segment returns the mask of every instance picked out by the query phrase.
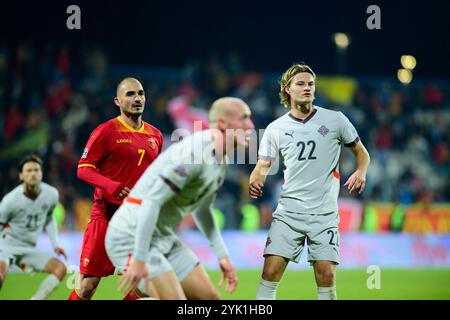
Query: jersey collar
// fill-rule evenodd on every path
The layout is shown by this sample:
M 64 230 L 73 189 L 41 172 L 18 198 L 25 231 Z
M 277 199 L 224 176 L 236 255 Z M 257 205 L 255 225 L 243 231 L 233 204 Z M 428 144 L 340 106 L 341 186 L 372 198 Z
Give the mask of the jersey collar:
M 314 109 L 309 116 L 308 116 L 304 119 L 303 120 L 295 117 L 290 111 L 289 114 L 288 114 L 290 118 L 296 121 L 304 124 L 310 120 L 316 113 L 317 112 L 317 108 L 314 107 Z
M 142 119 L 142 124 L 140 128 L 136 130 L 129 125 L 123 120 L 122 120 L 120 116 L 117 117 L 117 118 L 120 123 L 129 130 L 133 132 L 143 132 L 144 130 L 144 122 Z

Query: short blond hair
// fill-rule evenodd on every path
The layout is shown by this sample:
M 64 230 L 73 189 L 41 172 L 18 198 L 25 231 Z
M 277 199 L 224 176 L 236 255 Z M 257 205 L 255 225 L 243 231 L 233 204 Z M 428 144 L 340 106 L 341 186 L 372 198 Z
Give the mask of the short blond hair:
M 242 99 L 231 97 L 223 97 L 214 101 L 209 111 L 209 121 L 210 127 L 216 127 L 218 119 L 222 117 L 228 117 L 230 111 L 229 109 L 231 104 L 237 104 L 244 103 Z
M 280 81 L 280 93 L 279 91 L 280 100 L 281 104 L 289 108 L 290 106 L 290 95 L 285 91 L 286 87 L 288 87 L 290 83 L 296 74 L 304 72 L 309 73 L 314 77 L 315 80 L 316 76 L 314 72 L 308 65 L 301 63 L 295 63 L 288 69 L 282 74 Z

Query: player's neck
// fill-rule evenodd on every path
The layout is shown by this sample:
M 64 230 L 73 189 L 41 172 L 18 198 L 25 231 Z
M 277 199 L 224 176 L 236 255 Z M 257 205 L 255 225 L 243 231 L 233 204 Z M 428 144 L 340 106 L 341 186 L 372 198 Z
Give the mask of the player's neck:
M 139 130 L 141 128 L 142 124 L 142 119 L 140 115 L 138 116 L 128 116 L 124 114 L 121 114 L 120 117 L 122 120 L 135 130 Z
M 37 198 L 40 192 L 40 185 L 32 185 L 24 184 L 24 195 L 33 200 Z
M 301 104 L 303 105 L 297 104 L 291 107 L 291 114 L 295 117 L 302 120 L 306 118 L 313 112 L 314 108 L 312 103 L 307 103 L 309 104 Z
M 226 138 L 224 133 L 223 133 L 219 130 L 215 128 L 215 129 L 211 130 L 212 139 L 214 146 L 214 155 L 217 161 L 217 162 L 221 163 L 222 162 L 224 157 L 227 152 L 227 143 Z

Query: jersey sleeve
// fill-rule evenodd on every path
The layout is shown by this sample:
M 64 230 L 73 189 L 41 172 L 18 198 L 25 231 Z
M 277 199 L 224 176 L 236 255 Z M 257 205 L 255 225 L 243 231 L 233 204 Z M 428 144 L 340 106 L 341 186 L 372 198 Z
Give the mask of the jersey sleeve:
M 198 211 L 194 212 L 193 217 L 196 224 L 198 228 L 202 233 L 208 240 L 210 246 L 216 255 L 218 259 L 229 255 L 227 248 L 222 238 L 220 230 L 214 218 L 213 209 L 213 204 L 217 194 L 212 194 L 201 201 Z
M 201 170 L 201 164 L 194 164 L 182 160 L 187 160 L 182 158 L 179 160 L 174 162 L 169 165 L 165 165 L 159 175 L 162 180 L 176 193 L 180 192 L 187 182 L 199 174 Z
M 339 141 L 345 145 L 346 147 L 350 147 L 354 145 L 359 141 L 359 137 L 357 132 L 355 128 L 348 118 L 341 112 L 338 112 L 339 120 L 339 138 L 338 136 Z
M 158 154 L 160 154 L 162 152 L 163 148 L 163 143 L 164 141 L 163 136 L 161 132 L 159 132 L 159 150 Z
M 107 129 L 105 126 L 99 126 L 92 132 L 89 138 L 85 147 L 82 155 L 79 161 L 78 168 L 87 167 L 92 167 L 97 169 L 105 156 L 106 150 L 109 150 L 109 142 L 106 137 Z
M 53 211 L 58 204 L 59 202 L 59 191 L 55 188 L 53 193 L 53 197 L 52 206 L 50 210 L 51 215 L 53 212 Z
M 277 134 L 278 130 L 276 130 L 269 126 L 265 131 L 261 140 L 258 153 L 258 158 L 264 160 L 273 160 L 277 157 L 279 150 L 279 135 Z
M 11 210 L 9 198 L 6 196 L 5 196 L 0 203 L 0 227 L 8 223 L 11 217 L 10 216 Z

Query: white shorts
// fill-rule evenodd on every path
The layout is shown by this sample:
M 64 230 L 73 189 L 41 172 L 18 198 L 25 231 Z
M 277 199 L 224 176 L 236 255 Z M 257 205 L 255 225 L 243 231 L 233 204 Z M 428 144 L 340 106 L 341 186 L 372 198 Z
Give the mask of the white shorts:
M 199 264 L 199 260 L 189 247 L 183 244 L 179 238 L 175 237 L 171 237 L 169 242 L 165 239 L 160 239 L 153 237 L 146 263 L 148 270 L 150 279 L 156 277 L 165 272 L 175 272 L 179 281 L 184 280 L 189 273 Z M 106 234 L 105 243 L 106 251 L 109 258 L 119 272 L 124 272 L 128 266 L 134 247 L 134 238 L 116 229 L 110 225 Z
M 334 212 L 326 214 L 298 214 L 295 221 L 284 218 L 288 215 L 283 215 L 283 210 L 277 209 L 274 213 L 274 217 L 269 232 L 264 252 L 264 256 L 269 255 L 275 255 L 284 257 L 296 263 L 298 263 L 306 241 L 308 250 L 308 261 L 311 263 L 318 260 L 323 260 L 332 261 L 339 265 L 340 260 L 339 249 L 339 230 L 338 232 L 339 217 L 338 212 Z
M 54 258 L 50 253 L 40 250 L 34 247 L 27 247 L 11 246 L 0 244 L 0 261 L 5 262 L 8 266 L 13 265 L 17 266 L 23 270 L 31 268 L 36 271 L 42 271 L 47 263 L 50 259 Z

